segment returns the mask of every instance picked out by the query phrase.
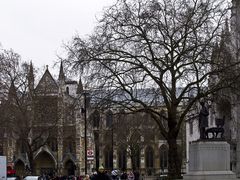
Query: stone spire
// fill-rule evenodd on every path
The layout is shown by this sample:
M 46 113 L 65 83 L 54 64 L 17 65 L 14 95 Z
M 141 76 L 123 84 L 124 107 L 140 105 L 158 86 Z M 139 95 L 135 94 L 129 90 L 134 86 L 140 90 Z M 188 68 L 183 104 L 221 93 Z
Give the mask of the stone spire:
M 228 24 L 229 20 L 227 18 L 225 21 L 225 25 L 222 31 L 222 35 L 221 35 L 225 42 L 227 39 L 227 41 L 230 40 L 230 36 L 231 36 L 230 32 L 229 23 Z
M 83 91 L 83 85 L 81 79 L 81 77 L 80 77 L 77 89 L 77 94 L 81 94 Z
M 225 34 L 230 34 L 229 23 L 228 17 L 225 21 L 225 30 L 224 28 Z
M 235 40 L 236 38 L 237 40 L 240 36 L 240 1 L 238 0 L 232 0 L 231 18 L 231 28 L 233 32 L 234 36 L 236 36 Z
M 60 65 L 59 78 L 58 76 L 59 83 L 60 81 L 65 82 L 65 77 L 63 69 L 63 65 L 62 60 Z
M 219 56 L 218 58 L 219 54 L 219 46 L 217 41 L 214 46 L 212 51 L 212 55 L 211 58 L 214 63 L 216 60 L 219 60 Z
M 224 45 L 225 47 L 231 44 L 231 35 L 229 27 L 228 19 L 225 20 L 225 25 L 222 31 L 220 45 L 222 49 L 223 47 Z
M 34 90 L 34 75 L 32 61 L 31 61 L 29 66 L 28 79 L 28 85 L 29 91 L 33 92 Z
M 9 88 L 8 97 L 8 101 L 11 101 L 9 102 L 14 103 L 15 102 L 17 97 L 16 98 L 17 95 L 16 88 L 14 84 L 14 83 L 13 79 Z

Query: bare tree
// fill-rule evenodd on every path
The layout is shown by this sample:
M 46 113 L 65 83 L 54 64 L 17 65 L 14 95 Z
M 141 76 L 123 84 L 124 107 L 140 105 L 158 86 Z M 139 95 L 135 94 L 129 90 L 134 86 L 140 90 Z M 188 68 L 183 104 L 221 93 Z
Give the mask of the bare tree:
M 14 139 L 16 143 L 16 150 L 15 154 L 24 153 L 29 164 L 28 170 L 32 173 L 35 174 L 34 157 L 35 153 L 43 146 L 47 144 L 52 137 L 57 137 L 55 133 L 54 135 L 51 130 L 56 127 L 58 118 L 58 114 L 57 109 L 58 98 L 53 97 L 49 96 L 38 96 L 35 94 L 33 85 L 31 81 L 30 72 L 33 77 L 33 67 L 26 63 L 21 63 L 20 56 L 12 51 L 4 51 L 2 55 L 1 68 L 1 77 L 4 83 L 3 87 L 4 99 L 1 104 L 1 109 L 3 113 L 1 113 L 1 120 L 4 122 L 3 127 L 4 128 L 8 138 Z
M 114 134 L 115 141 L 118 148 L 122 148 L 127 150 L 126 151 L 127 155 L 130 157 L 133 170 L 137 170 L 139 168 L 140 162 L 140 150 L 146 145 L 150 145 L 154 143 L 155 135 L 157 134 L 156 131 L 156 127 L 155 122 L 150 120 L 150 118 L 147 114 L 141 113 L 134 113 L 130 112 L 130 113 L 123 111 L 119 111 L 121 112 L 115 115 L 116 119 L 115 119 L 113 124 Z
M 8 95 L 8 91 L 10 87 L 11 83 L 11 81 L 16 79 L 17 76 L 16 75 L 18 71 L 19 63 L 19 62 L 21 58 L 19 55 L 12 50 L 1 49 L 0 52 L 0 96 L 1 100 L 2 100 L 6 99 Z
M 181 177 L 181 159 L 179 158 L 177 146 L 177 138 L 183 122 L 192 106 L 201 99 L 224 88 L 228 88 L 240 77 L 236 67 L 237 62 L 228 62 L 223 65 L 221 61 L 213 61 L 211 58 L 213 49 L 220 36 L 226 18 L 227 10 L 224 1 L 204 0 L 153 0 L 149 1 L 145 0 L 131 1 L 119 0 L 116 4 L 105 10 L 103 16 L 100 21 L 93 34 L 86 39 L 75 37 L 72 43 L 67 47 L 69 54 L 67 62 L 75 70 L 81 70 L 86 75 L 86 81 L 90 83 L 90 87 L 98 89 L 103 89 L 107 93 L 102 96 L 102 100 L 111 99 L 113 103 L 123 106 L 132 111 L 143 111 L 151 116 L 156 122 L 160 132 L 167 141 L 169 146 L 168 160 L 169 162 L 168 170 L 170 179 Z M 230 76 L 225 76 L 216 80 L 211 86 L 208 86 L 210 76 L 231 72 Z M 152 108 L 157 105 L 164 106 L 167 111 L 166 115 L 160 114 L 160 108 Z

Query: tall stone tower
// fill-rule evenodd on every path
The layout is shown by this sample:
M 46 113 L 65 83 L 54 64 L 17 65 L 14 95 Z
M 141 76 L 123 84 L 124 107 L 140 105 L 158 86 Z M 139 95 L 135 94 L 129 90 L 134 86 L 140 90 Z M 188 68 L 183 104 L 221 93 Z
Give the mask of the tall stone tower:
M 238 46 L 239 48 L 240 40 L 240 18 L 239 20 L 240 14 L 240 1 L 238 0 L 232 0 L 232 4 L 231 17 L 231 27 L 232 33 L 234 36 L 234 38 L 233 39 L 237 41 L 233 42 L 237 48 Z
M 230 129 L 231 129 L 232 135 L 232 143 L 236 145 L 232 146 L 233 168 L 235 165 L 235 170 L 238 177 L 240 177 L 240 132 L 239 127 L 236 127 L 236 125 L 239 126 L 240 116 L 240 106 L 239 102 L 240 100 L 239 96 L 235 96 L 234 93 L 230 95 L 232 97 L 230 101 L 231 107 L 231 113 L 232 125 Z M 239 48 L 240 50 L 240 1 L 238 0 L 232 0 L 231 19 L 231 49 L 229 49 L 234 57 L 233 58 L 237 63 L 240 59 Z

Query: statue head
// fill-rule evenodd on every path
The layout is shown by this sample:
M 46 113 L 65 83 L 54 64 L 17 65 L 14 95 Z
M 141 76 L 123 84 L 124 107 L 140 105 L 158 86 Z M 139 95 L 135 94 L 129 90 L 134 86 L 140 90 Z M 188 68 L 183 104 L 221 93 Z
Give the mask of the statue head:
M 203 106 L 205 105 L 205 102 L 204 101 L 200 101 L 200 105 Z

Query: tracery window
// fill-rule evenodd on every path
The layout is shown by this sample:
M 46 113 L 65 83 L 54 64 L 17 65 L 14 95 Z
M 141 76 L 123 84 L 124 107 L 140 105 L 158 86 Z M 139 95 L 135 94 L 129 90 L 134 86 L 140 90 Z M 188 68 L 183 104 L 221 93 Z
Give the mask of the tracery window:
M 146 149 L 145 154 L 146 162 L 145 160 L 146 164 L 146 167 L 149 168 L 153 168 L 154 166 L 154 152 L 152 147 L 148 146 Z
M 113 158 L 112 153 L 113 155 L 112 150 L 109 146 L 107 146 L 104 151 L 105 164 L 105 168 L 108 169 L 112 169 L 113 167 Z
M 160 168 L 162 169 L 166 169 L 168 166 L 168 149 L 166 145 L 162 145 L 160 148 L 160 152 L 159 150 L 160 156 Z

